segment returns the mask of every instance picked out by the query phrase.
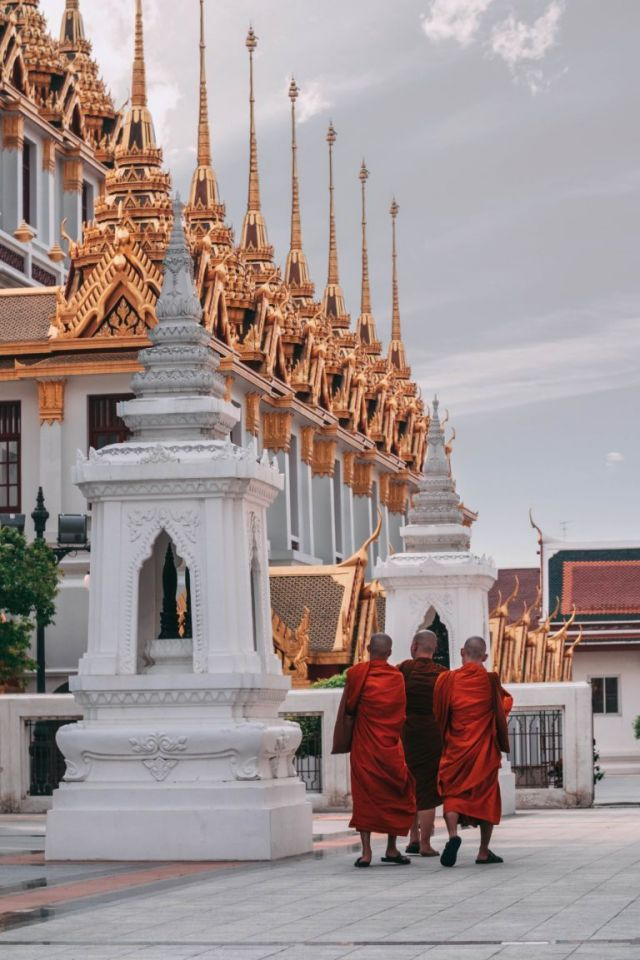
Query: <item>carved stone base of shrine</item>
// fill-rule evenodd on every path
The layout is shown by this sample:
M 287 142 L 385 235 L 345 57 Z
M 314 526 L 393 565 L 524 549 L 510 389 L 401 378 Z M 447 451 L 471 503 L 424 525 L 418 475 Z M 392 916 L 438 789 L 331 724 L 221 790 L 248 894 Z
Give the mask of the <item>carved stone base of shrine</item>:
M 85 712 L 85 720 L 59 730 L 57 739 L 67 761 L 67 771 L 47 820 L 46 858 L 56 860 L 269 860 L 308 852 L 311 848 L 312 814 L 303 783 L 296 776 L 293 760 L 302 735 L 299 726 L 277 717 L 289 685 L 286 677 L 248 674 L 218 675 L 147 675 L 116 678 L 80 676 L 72 680 L 74 696 Z

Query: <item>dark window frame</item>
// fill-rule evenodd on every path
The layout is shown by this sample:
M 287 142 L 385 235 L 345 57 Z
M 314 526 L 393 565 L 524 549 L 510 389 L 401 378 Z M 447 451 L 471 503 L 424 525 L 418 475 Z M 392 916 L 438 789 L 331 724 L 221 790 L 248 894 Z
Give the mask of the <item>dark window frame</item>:
M 23 143 L 22 156 L 22 218 L 27 224 L 32 225 L 34 224 L 32 204 L 32 181 L 33 163 L 35 151 L 35 146 L 29 141 L 25 139 Z
M 6 503 L 0 503 L 0 512 L 7 513 L 21 513 L 21 458 L 22 454 L 21 443 L 21 401 L 0 401 L 0 467 L 4 467 L 5 480 L 1 479 L 3 471 L 0 468 L 0 491 L 6 491 Z M 17 480 L 11 483 L 9 467 L 17 464 Z M 9 459 L 9 444 L 16 443 L 16 456 L 14 461 Z M 1 496 L 0 501 L 5 498 Z
M 593 714 L 596 716 L 618 716 L 621 714 L 620 703 L 620 677 L 608 675 L 591 677 L 590 681 L 592 688 L 592 700 Z
M 133 399 L 133 394 L 99 394 L 87 396 L 88 447 L 97 450 L 111 444 L 124 442 L 130 438 L 130 432 L 122 420 L 117 416 L 116 409 L 119 402 Z

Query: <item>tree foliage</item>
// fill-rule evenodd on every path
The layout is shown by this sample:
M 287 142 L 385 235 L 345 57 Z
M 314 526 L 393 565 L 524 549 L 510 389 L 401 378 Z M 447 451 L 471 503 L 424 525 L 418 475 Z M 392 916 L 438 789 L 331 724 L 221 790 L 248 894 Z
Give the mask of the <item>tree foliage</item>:
M 44 626 L 52 623 L 55 612 L 55 600 L 58 590 L 59 572 L 54 554 L 44 541 L 38 539 L 28 544 L 23 534 L 14 528 L 0 528 L 0 683 L 12 681 L 24 686 L 26 671 L 35 669 L 35 664 L 30 656 L 31 637 L 37 620 Z

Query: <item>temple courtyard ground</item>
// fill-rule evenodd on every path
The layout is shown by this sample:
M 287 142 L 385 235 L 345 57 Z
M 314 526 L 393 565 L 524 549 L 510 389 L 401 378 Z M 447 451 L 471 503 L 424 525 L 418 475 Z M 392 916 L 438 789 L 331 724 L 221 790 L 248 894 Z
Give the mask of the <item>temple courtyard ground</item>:
M 640 806 L 622 805 L 575 811 L 540 811 L 520 813 L 502 823 L 493 848 L 506 858 L 504 866 L 475 866 L 476 832 L 465 830 L 459 865 L 447 871 L 434 860 L 414 858 L 410 867 L 381 865 L 382 839 L 376 843 L 374 867 L 356 871 L 352 865 L 358 851 L 344 815 L 316 817 L 314 854 L 277 863 L 131 864 L 45 864 L 43 860 L 44 818 L 8 816 L 0 818 L 0 960 L 231 960 L 339 960 L 490 960 L 560 960 L 567 957 L 600 960 L 640 960 Z M 443 830 L 438 828 L 436 841 L 443 844 Z

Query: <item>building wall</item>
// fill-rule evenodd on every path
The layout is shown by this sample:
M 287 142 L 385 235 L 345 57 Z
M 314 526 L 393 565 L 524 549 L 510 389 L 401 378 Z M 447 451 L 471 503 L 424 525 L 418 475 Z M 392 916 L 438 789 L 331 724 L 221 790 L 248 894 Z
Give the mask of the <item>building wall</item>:
M 619 703 L 620 713 L 616 715 L 606 715 L 594 714 L 594 735 L 604 768 L 610 773 L 615 772 L 618 766 L 623 773 L 622 764 L 627 763 L 640 765 L 640 741 L 634 738 L 632 726 L 634 720 L 640 713 L 640 650 L 632 649 L 625 651 L 591 651 L 578 647 L 574 658 L 573 681 L 589 680 L 593 677 L 606 677 L 617 676 L 619 680 Z

